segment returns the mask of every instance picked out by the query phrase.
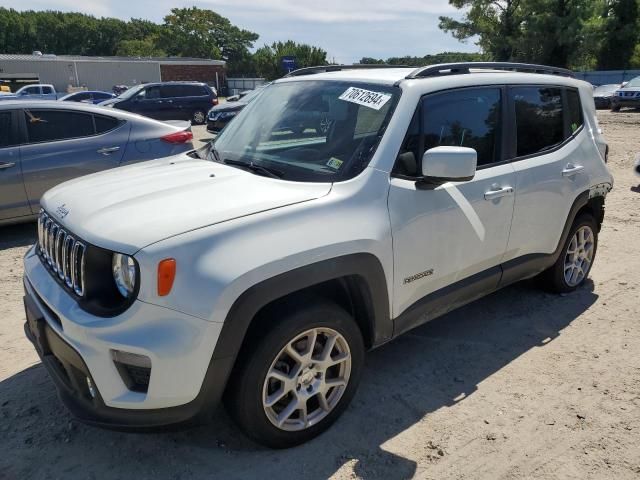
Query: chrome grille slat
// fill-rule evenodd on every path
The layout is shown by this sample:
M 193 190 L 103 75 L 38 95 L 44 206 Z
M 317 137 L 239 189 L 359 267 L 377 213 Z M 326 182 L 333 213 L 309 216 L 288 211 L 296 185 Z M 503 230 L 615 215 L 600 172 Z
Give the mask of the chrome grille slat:
M 85 262 L 86 246 L 58 224 L 42 209 L 38 221 L 38 246 L 37 251 L 40 255 L 42 263 L 49 268 L 52 274 L 57 277 L 78 296 L 85 296 Z

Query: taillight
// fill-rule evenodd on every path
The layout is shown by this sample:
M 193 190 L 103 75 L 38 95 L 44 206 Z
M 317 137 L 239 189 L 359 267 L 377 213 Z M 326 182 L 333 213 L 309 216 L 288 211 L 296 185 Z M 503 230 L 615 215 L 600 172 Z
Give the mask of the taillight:
M 217 98 L 213 98 L 212 101 L 212 105 L 215 106 L 219 104 L 219 103 Z
M 173 144 L 181 144 L 189 142 L 193 139 L 193 133 L 190 131 L 181 131 L 169 134 L 168 134 L 160 138 L 164 141 Z

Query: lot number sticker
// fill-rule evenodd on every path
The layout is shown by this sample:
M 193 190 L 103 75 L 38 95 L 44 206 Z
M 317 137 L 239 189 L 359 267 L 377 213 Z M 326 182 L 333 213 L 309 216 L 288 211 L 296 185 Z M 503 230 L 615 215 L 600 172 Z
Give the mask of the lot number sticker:
M 371 108 L 377 110 L 381 108 L 391 99 L 391 95 L 367 90 L 354 87 L 349 87 L 339 98 L 339 99 Z

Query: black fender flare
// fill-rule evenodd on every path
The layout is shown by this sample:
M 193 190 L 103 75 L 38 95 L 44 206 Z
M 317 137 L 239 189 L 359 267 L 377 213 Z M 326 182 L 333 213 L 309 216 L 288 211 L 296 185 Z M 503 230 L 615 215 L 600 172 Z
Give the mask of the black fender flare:
M 201 410 L 207 410 L 204 405 L 211 406 L 217 404 L 222 397 L 226 384 L 251 323 L 261 309 L 272 302 L 295 292 L 332 280 L 351 277 L 359 277 L 360 284 L 365 286 L 365 291 L 360 293 L 369 307 L 367 312 L 371 330 L 373 347 L 392 339 L 393 323 L 390 316 L 389 296 L 386 278 L 381 262 L 375 255 L 368 253 L 356 253 L 333 258 L 300 267 L 275 276 L 250 287 L 235 300 L 226 317 L 219 336 L 198 397 L 194 403 L 199 404 Z

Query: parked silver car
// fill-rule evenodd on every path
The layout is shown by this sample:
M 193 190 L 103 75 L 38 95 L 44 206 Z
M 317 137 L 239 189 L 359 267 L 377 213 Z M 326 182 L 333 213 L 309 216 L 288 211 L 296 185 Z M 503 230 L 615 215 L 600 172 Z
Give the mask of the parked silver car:
M 162 122 L 123 111 L 72 102 L 34 101 L 6 101 L 0 103 L 0 224 L 15 223 L 33 219 L 39 211 L 39 199 L 45 191 L 66 180 L 122 165 L 174 155 L 193 149 L 190 122 Z

